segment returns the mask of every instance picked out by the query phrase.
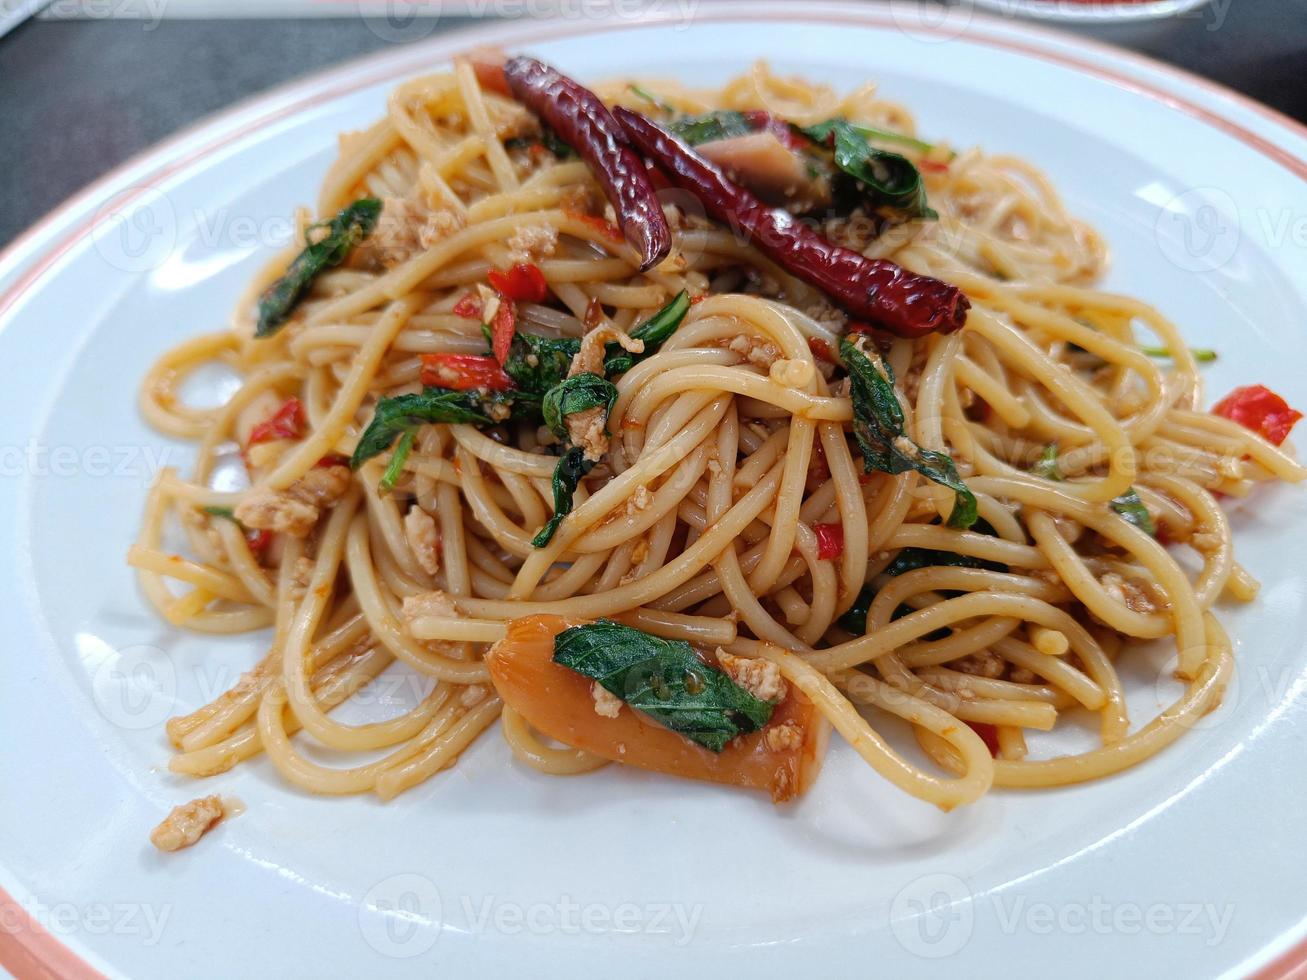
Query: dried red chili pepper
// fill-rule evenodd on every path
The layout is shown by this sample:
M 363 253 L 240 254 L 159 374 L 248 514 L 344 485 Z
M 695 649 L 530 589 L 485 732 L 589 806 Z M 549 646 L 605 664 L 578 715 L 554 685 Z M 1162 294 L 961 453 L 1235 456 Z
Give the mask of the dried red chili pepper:
M 639 256 L 641 272 L 661 263 L 671 249 L 671 234 L 642 161 L 627 144 L 621 128 L 596 94 L 547 65 L 528 57 L 516 57 L 507 62 L 503 71 L 516 98 L 539 116 L 587 162 L 614 207 L 624 235 Z
M 936 331 L 950 332 L 963 326 L 970 303 L 956 286 L 913 273 L 888 260 L 869 258 L 828 241 L 784 210 L 773 209 L 746 190 L 731 182 L 720 169 L 701 158 L 685 143 L 644 116 L 619 106 L 612 114 L 625 129 L 633 144 L 653 161 L 680 187 L 696 195 L 713 218 L 742 229 L 759 249 L 792 274 L 822 290 L 851 315 L 876 321 L 877 325 L 901 337 L 914 338 Z

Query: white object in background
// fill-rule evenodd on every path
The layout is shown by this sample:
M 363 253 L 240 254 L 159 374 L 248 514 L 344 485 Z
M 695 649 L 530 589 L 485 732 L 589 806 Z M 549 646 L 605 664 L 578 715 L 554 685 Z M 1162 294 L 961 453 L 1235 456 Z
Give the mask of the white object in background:
M 1135 45 L 1156 41 L 1163 36 L 1178 32 L 1211 31 L 1220 28 L 1232 0 L 1121 0 L 1117 2 L 1094 2 L 1090 0 L 958 0 L 960 6 L 972 5 L 992 14 L 1032 19 L 1049 25 L 1090 35 L 1118 44 Z
M 0 0 L 0 38 L 23 21 L 34 15 L 50 2 L 50 0 Z

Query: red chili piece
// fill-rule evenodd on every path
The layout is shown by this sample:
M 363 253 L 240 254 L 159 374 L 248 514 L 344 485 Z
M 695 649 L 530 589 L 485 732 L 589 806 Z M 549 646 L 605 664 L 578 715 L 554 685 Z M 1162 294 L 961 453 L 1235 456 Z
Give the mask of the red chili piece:
M 1268 441 L 1277 446 L 1282 444 L 1297 421 L 1303 417 L 1302 413 L 1290 407 L 1282 397 L 1261 385 L 1239 387 L 1217 403 L 1212 409 L 1212 413 L 1232 420 L 1261 435 Z
M 452 312 L 457 316 L 468 319 L 480 320 L 482 313 L 482 304 L 475 294 L 467 293 L 454 306 Z
M 678 186 L 696 195 L 713 218 L 742 229 L 759 249 L 797 277 L 822 290 L 853 316 L 873 320 L 877 325 L 901 337 L 914 338 L 936 331 L 950 332 L 963 326 L 970 303 L 956 286 L 910 272 L 888 260 L 868 258 L 830 242 L 782 209 L 773 209 L 746 190 L 731 182 L 720 169 L 697 155 L 688 145 L 639 113 L 618 106 L 613 114 L 638 149 L 652 159 Z
M 660 263 L 671 250 L 671 233 L 642 161 L 626 143 L 621 128 L 596 94 L 546 65 L 529 57 L 516 57 L 505 64 L 505 75 L 516 98 L 539 116 L 587 162 L 614 208 L 626 239 L 638 254 L 642 272 Z
M 818 558 L 824 560 L 832 560 L 842 556 L 844 548 L 844 540 L 842 524 L 834 523 L 826 524 L 820 523 L 812 526 L 818 541 Z
M 517 263 L 506 273 L 494 268 L 488 274 L 489 284 L 504 297 L 511 300 L 541 303 L 548 297 L 548 286 L 544 274 L 536 265 L 529 263 Z
M 248 442 L 249 445 L 280 439 L 298 439 L 302 434 L 305 420 L 301 403 L 298 398 L 292 397 L 285 402 L 272 416 L 252 428 Z
M 989 723 L 967 722 L 970 727 L 979 735 L 993 757 L 997 757 L 999 753 L 999 746 L 997 729 L 995 725 Z
M 422 368 L 419 376 L 423 384 L 461 391 L 485 388 L 498 391 L 509 390 L 514 384 L 494 358 L 480 355 L 444 354 L 426 354 L 421 356 Z

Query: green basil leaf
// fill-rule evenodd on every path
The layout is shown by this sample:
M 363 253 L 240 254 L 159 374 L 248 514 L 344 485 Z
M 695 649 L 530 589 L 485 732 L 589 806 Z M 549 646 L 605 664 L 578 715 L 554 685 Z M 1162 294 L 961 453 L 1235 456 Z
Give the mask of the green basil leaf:
M 647 320 L 632 330 L 629 336 L 644 342 L 644 351 L 638 355 L 628 352 L 615 342 L 607 344 L 605 350 L 605 373 L 611 376 L 625 372 L 637 363 L 655 353 L 680 325 L 692 305 L 687 291 L 682 290 L 665 306 Z
M 1131 487 L 1130 489 L 1110 502 L 1111 509 L 1120 515 L 1126 520 L 1149 535 L 1156 535 L 1156 528 L 1152 517 L 1135 489 Z
M 261 338 L 272 335 L 283 325 L 310 287 L 315 277 L 325 270 L 342 262 L 354 247 L 373 230 L 382 210 L 381 200 L 365 197 L 350 204 L 329 221 L 315 226 L 325 228 L 327 233 L 321 240 L 307 245 L 293 260 L 285 273 L 265 290 L 258 302 L 258 320 L 255 336 Z
M 594 464 L 585 458 L 583 450 L 578 447 L 572 447 L 558 460 L 552 478 L 552 489 L 554 500 L 554 514 L 531 541 L 533 548 L 543 548 L 548 545 L 559 526 L 572 509 L 574 494 L 581 480 L 592 468 Z
M 849 373 L 851 384 L 850 394 L 854 415 L 853 432 L 864 458 L 866 472 L 878 471 L 894 474 L 914 470 L 931 480 L 954 491 L 955 504 L 948 521 L 949 527 L 967 529 L 977 521 L 976 499 L 959 476 L 952 458 L 944 453 L 923 449 L 905 435 L 903 412 L 892 386 L 892 379 L 882 375 L 870 358 L 846 337 L 840 341 L 841 358 Z
M 580 340 L 576 338 L 551 338 L 518 332 L 513 337 L 508 357 L 503 368 L 522 394 L 540 399 L 553 387 L 566 378 L 573 358 L 580 349 Z
M 396 444 L 390 460 L 377 487 L 383 493 L 388 493 L 393 489 L 403 472 L 404 465 L 412 449 L 415 439 L 415 428 L 409 428 L 404 431 Z
M 200 509 L 207 515 L 223 518 L 238 523 L 234 513 L 234 509 L 230 507 L 210 505 L 206 505 Z
M 599 683 L 606 690 L 656 722 L 717 753 L 738 735 L 762 728 L 771 719 L 773 704 L 759 699 L 735 683 L 724 672 L 700 659 L 687 642 L 666 640 L 607 620 L 600 620 L 594 624 L 566 629 L 555 638 L 554 661 Z
M 351 468 L 356 470 L 365 462 L 390 448 L 396 439 L 422 424 L 436 423 L 469 424 L 484 426 L 497 424 L 483 410 L 484 400 L 475 392 L 462 392 L 430 387 L 419 393 L 412 393 L 381 399 L 376 406 L 373 418 L 361 436 L 350 462 Z
M 1058 446 L 1055 442 L 1045 447 L 1036 463 L 1030 469 L 1031 474 L 1053 481 L 1062 481 L 1064 478 L 1058 466 Z
M 544 422 L 557 437 L 566 439 L 569 435 L 565 420 L 567 416 L 602 406 L 606 419 L 618 397 L 616 386 L 596 374 L 583 373 L 564 380 L 549 390 L 543 399 L 542 410 Z
M 692 146 L 745 135 L 755 132 L 755 127 L 750 124 L 743 113 L 727 110 L 718 110 L 699 115 L 682 117 L 671 122 L 667 128 L 677 136 Z
M 821 146 L 829 147 L 839 170 L 857 183 L 859 189 L 872 207 L 889 209 L 903 218 L 937 219 L 937 213 L 928 206 L 924 184 L 919 171 L 908 159 L 899 154 L 871 146 L 867 140 L 867 134 L 872 133 L 837 117 L 800 130 L 803 134 Z

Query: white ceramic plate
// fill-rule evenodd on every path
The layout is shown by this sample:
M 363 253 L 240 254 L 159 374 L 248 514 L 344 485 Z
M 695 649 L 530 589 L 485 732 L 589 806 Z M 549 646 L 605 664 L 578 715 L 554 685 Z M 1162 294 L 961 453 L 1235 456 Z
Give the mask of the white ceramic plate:
M 195 638 L 164 627 L 146 608 L 124 563 L 147 483 L 162 461 L 186 463 L 187 453 L 144 428 L 132 403 L 138 379 L 159 352 L 179 339 L 220 326 L 243 283 L 283 238 L 290 208 L 313 199 L 340 132 L 373 121 L 397 79 L 441 66 L 453 51 L 487 40 L 534 52 L 584 79 L 640 73 L 716 83 L 764 55 L 778 68 L 847 87 L 872 77 L 915 112 L 925 133 L 1027 157 L 1050 173 L 1074 211 L 1100 227 L 1115 252 L 1109 285 L 1153 302 L 1222 358 L 1208 372 L 1212 394 L 1259 381 L 1307 405 L 1307 254 L 1302 129 L 1230 93 L 1122 53 L 996 20 L 915 21 L 906 6 L 804 4 L 700 6 L 689 26 L 673 10 L 636 19 L 513 25 L 401 47 L 240 106 L 132 162 L 54 213 L 0 260 L 0 358 L 5 380 L 0 426 L 0 596 L 5 652 L 0 697 L 0 883 L 15 899 L 1 907 L 0 948 L 16 970 L 139 976 L 366 976 L 621 973 L 739 976 L 926 975 L 947 969 L 965 975 L 1242 975 L 1283 955 L 1304 933 L 1307 786 L 1300 770 L 1307 720 L 1303 547 L 1307 494 L 1279 487 L 1232 505 L 1242 560 L 1266 583 L 1258 604 L 1222 613 L 1238 642 L 1238 679 L 1225 705 L 1171 750 L 1118 778 L 1047 793 L 998 792 L 952 815 L 903 797 L 836 745 L 818 787 L 799 805 L 777 810 L 763 798 L 611 768 L 591 777 L 552 780 L 516 766 L 499 735 L 487 733 L 456 768 L 386 806 L 370 798 L 316 799 L 287 788 L 260 762 L 199 785 L 167 774 L 163 718 L 209 699 L 258 656 L 257 640 Z M 147 843 L 148 829 L 175 803 L 215 790 L 239 796 L 249 807 L 188 852 L 159 857 Z M 1164 658 L 1139 657 L 1132 671 L 1135 717 L 1146 719 L 1174 694 Z

